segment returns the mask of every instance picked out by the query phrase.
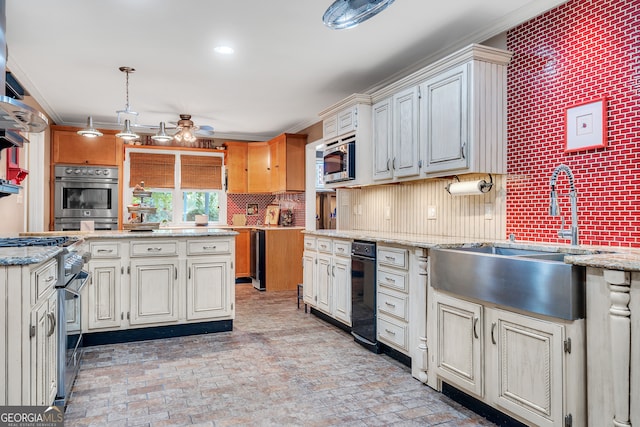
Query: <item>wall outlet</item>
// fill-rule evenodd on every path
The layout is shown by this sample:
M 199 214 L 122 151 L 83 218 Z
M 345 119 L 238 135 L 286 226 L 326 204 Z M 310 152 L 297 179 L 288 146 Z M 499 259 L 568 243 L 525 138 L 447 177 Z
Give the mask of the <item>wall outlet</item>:
M 391 220 L 391 208 L 390 206 L 386 206 L 384 212 L 384 216 L 385 220 Z
M 484 208 L 484 214 L 485 220 L 492 220 L 493 218 L 493 205 L 490 203 L 485 203 Z
M 362 215 L 362 206 L 363 205 L 359 204 L 357 206 L 357 213 L 358 215 Z
M 435 205 L 429 205 L 427 209 L 427 219 L 431 220 L 435 220 L 437 217 L 437 209 Z

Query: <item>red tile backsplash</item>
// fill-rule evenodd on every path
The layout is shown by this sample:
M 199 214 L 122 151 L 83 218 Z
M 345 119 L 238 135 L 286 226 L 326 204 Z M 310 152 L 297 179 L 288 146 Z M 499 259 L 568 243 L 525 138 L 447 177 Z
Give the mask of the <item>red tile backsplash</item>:
M 562 219 L 548 215 L 551 173 L 562 162 L 569 166 L 574 174 L 578 197 L 579 240 L 581 244 L 640 247 L 640 0 L 571 0 L 509 31 L 507 35 L 507 48 L 515 54 L 508 68 L 508 130 L 507 235 L 513 232 L 518 240 L 558 243 L 569 243 L 557 237 Z M 568 153 L 564 152 L 564 127 L 565 109 L 575 104 L 596 99 L 607 96 L 608 147 Z M 561 215 L 565 220 L 565 228 L 571 223 L 567 175 L 561 174 L 557 183 Z
M 281 204 L 281 210 L 288 206 L 292 206 L 293 214 L 293 226 L 301 227 L 305 227 L 305 196 L 303 192 L 289 197 L 286 195 L 277 196 L 266 194 L 227 194 L 227 224 L 232 225 L 232 219 L 234 214 L 247 214 L 247 204 L 252 203 L 258 204 L 258 211 L 257 215 L 247 216 L 247 225 L 260 225 L 264 224 L 266 208 L 269 204 Z

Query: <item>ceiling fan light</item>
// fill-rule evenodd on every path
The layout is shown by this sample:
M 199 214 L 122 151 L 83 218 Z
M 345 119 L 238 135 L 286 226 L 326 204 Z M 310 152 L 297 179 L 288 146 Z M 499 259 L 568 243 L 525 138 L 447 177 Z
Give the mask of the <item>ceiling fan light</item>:
M 129 118 L 124 121 L 124 126 L 123 131 L 116 134 L 116 137 L 120 138 L 126 141 L 130 141 L 139 138 L 139 135 L 135 133 L 131 130 L 130 122 Z
M 174 139 L 174 137 L 170 135 L 167 134 L 165 128 L 165 124 L 164 122 L 160 122 L 160 128 L 157 134 L 152 136 L 151 135 L 151 139 L 159 143 L 167 143 Z
M 92 117 L 93 116 L 89 116 L 87 120 L 87 127 L 76 132 L 80 135 L 82 136 L 92 138 L 96 137 L 103 136 L 103 133 L 98 130 L 94 128 Z
M 376 15 L 385 9 L 395 1 L 393 0 L 335 0 L 333 4 L 326 10 L 323 16 L 323 23 L 328 27 L 334 29 L 347 29 L 352 28 Z

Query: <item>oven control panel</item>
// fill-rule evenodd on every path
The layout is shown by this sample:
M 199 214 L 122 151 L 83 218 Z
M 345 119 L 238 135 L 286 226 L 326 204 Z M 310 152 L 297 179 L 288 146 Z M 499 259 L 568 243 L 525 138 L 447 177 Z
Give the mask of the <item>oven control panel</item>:
M 110 178 L 118 178 L 118 167 L 110 167 L 88 166 L 90 167 L 69 165 L 67 166 L 57 165 L 55 168 L 55 177 L 87 177 Z

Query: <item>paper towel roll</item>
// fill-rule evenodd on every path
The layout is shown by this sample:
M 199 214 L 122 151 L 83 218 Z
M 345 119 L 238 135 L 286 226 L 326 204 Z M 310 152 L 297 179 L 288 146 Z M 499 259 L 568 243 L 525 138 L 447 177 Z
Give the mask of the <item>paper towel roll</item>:
M 448 189 L 449 193 L 454 196 L 461 195 L 478 195 L 483 194 L 482 187 L 486 185 L 486 181 L 482 180 L 475 181 L 456 182 L 449 184 Z

